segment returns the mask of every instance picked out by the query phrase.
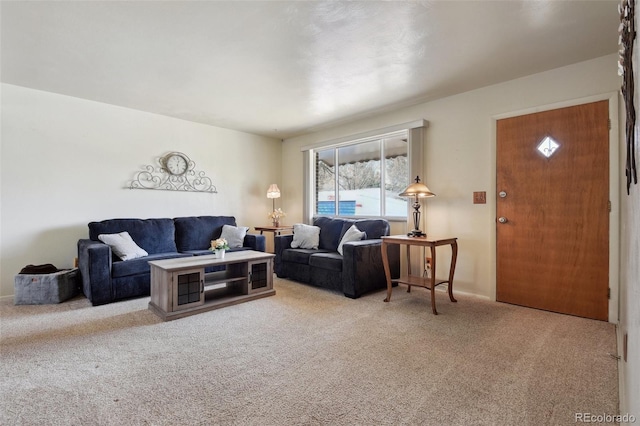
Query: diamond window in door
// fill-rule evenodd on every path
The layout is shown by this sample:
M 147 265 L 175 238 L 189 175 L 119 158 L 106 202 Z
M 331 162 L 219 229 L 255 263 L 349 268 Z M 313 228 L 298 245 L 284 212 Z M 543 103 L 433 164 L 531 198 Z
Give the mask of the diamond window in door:
M 547 158 L 551 157 L 560 146 L 561 145 L 549 136 L 547 136 L 538 144 L 537 149 L 543 155 Z

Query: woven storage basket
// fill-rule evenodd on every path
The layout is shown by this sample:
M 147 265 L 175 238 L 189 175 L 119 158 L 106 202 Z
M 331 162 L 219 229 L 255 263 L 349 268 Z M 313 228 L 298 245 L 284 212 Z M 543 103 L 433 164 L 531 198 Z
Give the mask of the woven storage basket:
M 53 304 L 60 303 L 73 297 L 79 293 L 78 282 L 78 268 L 47 274 L 19 274 L 15 276 L 14 285 L 14 305 L 35 304 Z

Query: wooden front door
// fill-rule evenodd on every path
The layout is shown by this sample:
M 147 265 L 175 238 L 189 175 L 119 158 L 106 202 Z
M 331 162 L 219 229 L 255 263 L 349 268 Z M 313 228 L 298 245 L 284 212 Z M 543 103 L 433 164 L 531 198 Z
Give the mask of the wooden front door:
M 592 103 L 504 119 L 497 121 L 497 220 L 496 224 L 497 254 L 497 301 L 601 320 L 608 320 L 609 232 L 609 159 L 608 101 Z

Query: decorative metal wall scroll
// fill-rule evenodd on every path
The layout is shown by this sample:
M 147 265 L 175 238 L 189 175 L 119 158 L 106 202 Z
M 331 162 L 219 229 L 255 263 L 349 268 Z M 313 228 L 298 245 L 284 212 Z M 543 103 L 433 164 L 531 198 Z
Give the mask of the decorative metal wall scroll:
M 176 191 L 217 193 L 217 189 L 212 183 L 211 179 L 206 176 L 205 172 L 195 170 L 195 162 L 190 160 L 188 156 L 180 152 L 171 152 L 157 159 L 158 165 L 148 165 L 144 166 L 144 170 L 138 172 L 133 180 L 129 184 L 129 189 L 150 189 Z
M 626 145 L 627 155 L 625 171 L 627 186 L 627 193 L 629 194 L 631 182 L 637 185 L 637 173 L 635 155 L 635 130 L 636 114 L 634 104 L 634 86 L 633 65 L 632 60 L 634 40 L 636 36 L 635 25 L 635 0 L 622 0 L 619 6 L 620 18 L 621 23 L 619 29 L 620 36 L 619 41 L 620 46 L 619 55 L 619 73 L 623 78 L 621 90 L 624 99 L 626 110 Z

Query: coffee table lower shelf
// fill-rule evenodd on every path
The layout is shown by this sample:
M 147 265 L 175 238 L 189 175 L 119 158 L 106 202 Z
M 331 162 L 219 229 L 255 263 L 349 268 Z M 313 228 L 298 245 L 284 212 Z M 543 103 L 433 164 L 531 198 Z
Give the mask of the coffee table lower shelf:
M 240 294 L 224 296 L 223 297 L 217 296 L 208 300 L 209 298 L 205 297 L 205 303 L 202 305 L 171 312 L 166 312 L 154 304 L 153 302 L 149 302 L 148 308 L 163 320 L 168 321 L 181 318 L 192 315 L 242 303 L 249 301 L 271 296 L 275 295 L 276 293 L 275 289 L 271 289 L 260 292 L 247 295 Z

